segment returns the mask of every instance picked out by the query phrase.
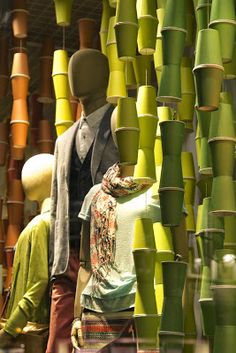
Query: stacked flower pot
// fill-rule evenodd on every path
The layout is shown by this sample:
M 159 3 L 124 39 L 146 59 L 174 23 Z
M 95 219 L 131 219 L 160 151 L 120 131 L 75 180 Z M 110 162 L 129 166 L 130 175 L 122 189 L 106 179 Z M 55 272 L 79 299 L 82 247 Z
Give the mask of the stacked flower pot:
M 133 65 L 135 77 L 135 79 L 137 83 L 137 87 L 139 87 L 143 85 L 151 85 L 152 83 L 152 55 L 137 55 L 134 61 L 133 60 Z
M 171 120 L 161 122 L 160 125 L 162 140 L 163 159 L 159 192 L 161 212 L 161 221 L 164 226 L 179 226 L 181 222 L 184 197 L 184 187 L 182 170 L 181 159 L 181 153 L 184 136 L 184 123 L 180 121 Z
M 53 57 L 54 46 L 52 38 L 48 36 L 43 39 L 40 58 L 40 74 L 39 93 L 38 102 L 48 104 L 53 102 L 54 100 L 53 89 L 53 85 L 51 75 L 52 71 Z
M 109 65 L 110 72 L 108 85 L 107 92 L 107 101 L 111 103 L 117 104 L 118 99 L 121 98 L 127 97 L 127 93 L 125 79 L 125 63 L 118 59 L 118 55 L 116 39 L 115 31 L 116 17 L 112 16 L 109 21 L 109 25 L 107 43 L 107 54 Z
M 116 127 L 115 132 L 119 153 L 119 160 L 121 164 L 130 165 L 135 165 L 137 162 L 139 142 L 140 131 L 135 99 L 130 97 L 120 98 L 118 102 Z
M 137 0 L 137 11 L 139 28 L 138 35 L 138 50 L 141 55 L 150 55 L 154 54 L 156 45 L 156 39 L 157 27 L 158 21 L 156 15 L 156 0 Z
M 27 138 L 29 123 L 29 119 L 27 103 L 27 97 L 29 85 L 29 78 L 28 58 L 26 53 L 15 53 L 13 58 L 11 79 L 13 102 L 10 125 L 11 123 L 12 147 L 12 157 L 15 159 L 22 159 L 22 154 L 17 152 L 24 152 L 27 142 Z
M 211 0 L 199 0 L 197 1 L 196 14 L 197 28 L 197 32 L 198 32 L 203 29 L 207 29 L 208 27 L 210 17 L 211 5 Z
M 74 122 L 72 116 L 71 106 L 69 101 L 70 95 L 68 75 L 68 56 L 66 50 L 62 49 L 54 51 L 53 62 L 52 78 L 53 78 L 54 89 L 56 101 L 55 124 L 57 135 L 58 137 L 65 132 Z
M 134 231 L 133 254 L 137 281 L 137 288 L 135 298 L 134 318 L 137 335 L 138 350 L 153 350 L 157 349 L 158 343 L 158 316 L 155 296 L 154 281 L 155 262 L 156 252 L 154 237 L 152 220 L 149 218 L 140 218 L 135 220 Z
M 70 25 L 71 21 L 71 16 L 72 10 L 73 0 L 54 0 L 55 12 L 56 18 L 56 22 L 58 26 L 60 26 L 65 27 Z
M 211 112 L 203 111 L 199 111 L 197 110 L 196 112 L 198 123 L 200 135 L 200 154 L 198 163 L 199 165 L 199 173 L 206 176 L 212 176 L 212 164 L 210 148 L 209 143 L 208 145 L 209 132 L 211 117 Z
M 209 139 L 208 141 L 210 146 L 212 159 L 213 176 L 212 195 L 212 208 L 211 213 L 222 217 L 228 215 L 235 215 L 236 211 L 233 176 L 234 163 L 235 159 L 234 153 L 235 149 L 235 131 L 233 113 L 232 105 L 222 97 L 219 110 L 211 114 L 211 119 L 209 135 Z
M 166 102 L 176 102 L 181 101 L 181 75 L 180 71 L 181 61 L 184 49 L 186 36 L 186 13 L 185 0 L 167 0 L 165 8 L 163 27 L 161 31 L 162 37 L 163 63 L 163 67 L 158 95 L 158 100 Z
M 101 51 L 104 55 L 107 55 L 107 50 L 106 50 L 108 31 L 110 17 L 114 16 L 114 9 L 110 7 L 109 2 L 108 0 L 102 0 L 102 12 L 100 29 L 99 34 L 100 37 Z
M 137 164 L 134 171 L 134 177 L 135 179 L 148 184 L 153 184 L 156 180 L 154 149 L 156 133 L 158 119 L 157 116 L 156 95 L 156 91 L 154 86 L 149 85 L 140 86 L 138 90 L 137 103 L 137 108 L 138 118 L 140 130 L 140 134 L 138 156 Z
M 29 13 L 27 10 L 27 1 L 25 0 L 14 0 L 12 6 L 13 4 L 12 17 L 12 30 L 14 37 L 22 39 L 22 38 L 26 38 L 28 33 L 28 19 Z
M 163 22 L 165 13 L 165 9 L 161 7 L 157 9 L 157 13 L 158 25 L 156 39 L 156 44 L 154 56 L 154 63 L 156 74 L 158 85 L 160 85 L 161 74 L 163 65 L 163 61 L 162 42 L 162 36 L 161 31 L 163 26 Z

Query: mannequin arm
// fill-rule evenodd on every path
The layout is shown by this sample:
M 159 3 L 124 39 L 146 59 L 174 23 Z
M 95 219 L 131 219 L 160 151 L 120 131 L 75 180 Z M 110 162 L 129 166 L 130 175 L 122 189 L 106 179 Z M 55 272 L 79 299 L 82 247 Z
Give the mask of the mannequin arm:
M 78 274 L 76 291 L 75 300 L 74 311 L 74 315 L 75 319 L 72 326 L 71 337 L 74 348 L 82 347 L 84 345 L 82 332 L 81 321 L 82 311 L 83 309 L 81 305 L 81 296 L 82 292 L 86 286 L 91 276 L 90 255 L 90 222 L 83 221 L 81 233 L 80 254 L 80 266 Z

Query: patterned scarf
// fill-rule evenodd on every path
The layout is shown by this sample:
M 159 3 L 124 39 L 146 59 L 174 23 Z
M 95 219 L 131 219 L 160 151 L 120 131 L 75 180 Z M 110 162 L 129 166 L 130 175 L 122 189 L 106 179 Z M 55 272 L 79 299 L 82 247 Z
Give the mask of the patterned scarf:
M 136 183 L 132 177 L 120 177 L 120 165 L 117 163 L 109 168 L 105 175 L 103 177 L 101 189 L 94 195 L 91 204 L 91 215 L 90 250 L 91 265 L 94 281 L 97 283 L 105 280 L 106 275 L 110 272 L 111 268 L 115 268 L 114 259 L 115 261 L 116 239 L 116 231 L 117 227 L 116 216 L 116 207 L 117 203 L 116 198 L 132 194 L 147 188 L 147 184 L 142 184 Z

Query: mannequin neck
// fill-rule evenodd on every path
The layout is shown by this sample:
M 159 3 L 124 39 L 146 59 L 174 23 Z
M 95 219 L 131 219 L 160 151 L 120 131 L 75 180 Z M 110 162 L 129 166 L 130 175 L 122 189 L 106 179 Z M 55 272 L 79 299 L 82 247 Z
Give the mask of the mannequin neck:
M 100 93 L 102 92 L 96 94 L 96 93 L 92 95 L 87 97 L 79 98 L 79 100 L 82 106 L 82 110 L 84 113 L 86 117 L 98 109 L 103 106 L 107 103 L 106 98 L 106 96 L 104 92 Z
M 120 165 L 120 169 L 121 175 L 119 175 L 123 178 L 128 177 L 132 177 L 134 172 L 134 167 L 136 166 L 132 165 Z
M 50 208 L 51 202 L 51 198 L 49 197 L 43 200 L 38 202 L 39 204 L 39 208 L 41 213 L 45 211 L 45 210 L 49 210 Z

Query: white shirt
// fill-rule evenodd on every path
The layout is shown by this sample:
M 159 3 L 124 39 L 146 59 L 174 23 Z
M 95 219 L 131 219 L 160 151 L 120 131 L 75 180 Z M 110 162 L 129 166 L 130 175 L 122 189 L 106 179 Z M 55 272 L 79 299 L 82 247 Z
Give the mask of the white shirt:
M 87 117 L 82 113 L 79 123 L 79 126 L 77 131 L 76 140 L 76 150 L 81 162 L 83 162 L 93 142 L 101 121 L 105 113 L 108 109 L 110 105 L 108 102 L 107 104 L 106 104 L 87 116 Z

